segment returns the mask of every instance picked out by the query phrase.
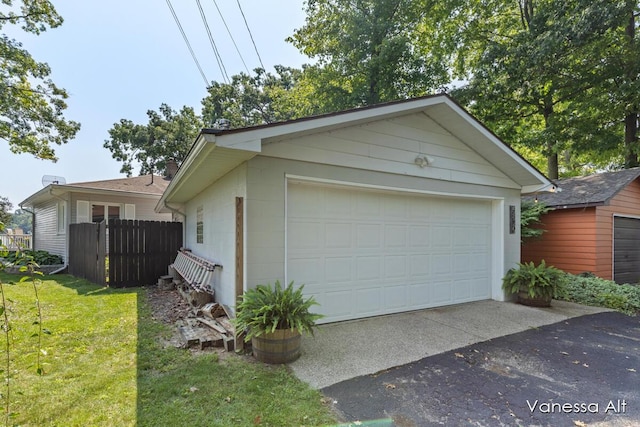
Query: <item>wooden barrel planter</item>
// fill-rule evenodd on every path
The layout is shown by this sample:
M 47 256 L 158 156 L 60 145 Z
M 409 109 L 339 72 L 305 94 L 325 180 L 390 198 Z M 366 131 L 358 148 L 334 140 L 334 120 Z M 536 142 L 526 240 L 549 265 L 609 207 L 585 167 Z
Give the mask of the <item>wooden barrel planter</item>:
M 521 290 L 518 294 L 518 303 L 528 306 L 535 307 L 550 307 L 552 298 L 549 296 L 541 296 L 531 297 L 527 291 Z
M 263 362 L 271 364 L 279 364 L 291 362 L 297 359 L 300 355 L 301 335 L 297 330 L 283 329 L 278 329 L 272 333 L 268 333 L 252 338 L 252 344 L 253 354 L 256 359 Z

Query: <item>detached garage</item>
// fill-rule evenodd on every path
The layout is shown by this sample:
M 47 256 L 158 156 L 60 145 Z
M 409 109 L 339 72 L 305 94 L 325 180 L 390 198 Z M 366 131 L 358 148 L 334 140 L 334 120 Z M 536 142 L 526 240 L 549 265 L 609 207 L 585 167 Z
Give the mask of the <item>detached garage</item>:
M 158 205 L 157 211 L 169 211 L 184 217 L 187 247 L 197 255 L 218 261 L 224 268 L 215 289 L 216 300 L 234 307 L 238 294 L 261 283 L 296 281 L 321 304 L 316 310 L 324 314 L 324 323 L 487 299 L 505 300 L 500 283 L 505 272 L 520 260 L 519 210 L 521 193 L 550 190 L 552 183 L 444 94 L 279 123 L 240 129 L 204 129 Z
M 589 272 L 606 279 L 621 283 L 640 283 L 640 168 L 624 170 L 558 180 L 554 182 L 561 191 L 553 193 L 544 193 L 525 196 L 525 200 L 536 200 L 554 209 L 540 218 L 546 231 L 540 239 L 525 242 L 522 251 L 522 260 L 537 262 L 544 258 L 547 263 L 574 274 Z

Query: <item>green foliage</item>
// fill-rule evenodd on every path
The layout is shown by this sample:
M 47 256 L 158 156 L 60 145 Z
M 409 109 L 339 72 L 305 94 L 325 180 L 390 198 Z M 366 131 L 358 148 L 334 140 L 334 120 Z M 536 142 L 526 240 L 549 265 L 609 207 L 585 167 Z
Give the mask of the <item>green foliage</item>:
M 180 163 L 186 156 L 200 130 L 203 126 L 200 117 L 195 114 L 193 108 L 184 106 L 180 111 L 176 112 L 166 104 L 162 104 L 157 112 L 153 110 L 148 110 L 149 123 L 145 125 L 135 124 L 130 120 L 122 119 L 108 131 L 110 138 L 104 142 L 103 146 L 111 152 L 113 158 L 123 163 L 121 172 L 131 176 L 133 172 L 133 164 L 140 163 L 140 175 L 165 171 L 167 160 L 173 159 Z
M 13 206 L 9 199 L 0 195 L 0 224 L 4 224 L 4 227 L 8 227 L 12 218 L 12 214 L 10 212 Z M 0 232 L 4 232 L 4 229 L 1 231 Z
M 69 97 L 67 92 L 55 85 L 50 78 L 51 70 L 47 64 L 38 62 L 22 47 L 21 43 L 4 34 L 0 36 L 0 91 L 2 101 L 0 103 L 0 138 L 7 140 L 13 153 L 29 153 L 41 159 L 56 160 L 53 144 L 59 145 L 67 142 L 74 137 L 80 128 L 80 124 L 64 119 L 63 112 L 67 107 L 65 100 Z M 22 0 L 17 7 L 12 0 L 3 0 L 0 4 L 0 30 L 7 24 L 20 25 L 24 31 L 38 35 L 50 28 L 55 28 L 62 24 L 62 17 L 58 15 L 51 2 L 46 0 Z
M 309 309 L 317 303 L 312 296 L 305 300 L 302 292 L 304 285 L 294 289 L 293 281 L 287 286 L 283 288 L 278 280 L 273 288 L 270 284 L 257 286 L 256 288 L 245 291 L 237 308 L 235 323 L 237 330 L 247 330 L 246 341 L 250 341 L 252 337 L 275 331 L 277 329 L 292 329 L 300 332 L 313 334 L 316 321 L 324 316 L 318 314 L 310 313 Z
M 28 263 L 33 262 L 39 266 L 44 265 L 57 265 L 63 263 L 63 259 L 58 255 L 52 254 L 43 250 L 32 251 L 34 250 L 26 250 L 24 251 L 10 251 L 5 257 L 6 261 L 18 265 L 24 265 Z
M 26 211 L 27 210 L 17 209 L 13 214 L 11 219 L 9 223 L 8 222 L 8 227 L 13 229 L 20 228 L 26 234 L 31 234 L 32 230 L 32 214 Z
M 525 201 L 521 203 L 521 240 L 540 237 L 546 230 L 539 227 L 534 227 L 537 225 L 541 225 L 541 216 L 552 210 L 543 203 L 530 201 Z
M 628 314 L 632 315 L 640 313 L 640 286 L 636 285 L 626 284 L 620 285 L 612 281 L 599 278 L 592 275 L 575 275 L 567 274 L 566 292 L 562 299 L 586 305 L 597 306 L 609 308 Z
M 559 298 L 564 294 L 564 290 L 566 279 L 564 272 L 552 266 L 546 266 L 544 259 L 537 267 L 533 262 L 525 263 L 519 263 L 517 268 L 513 268 L 509 270 L 503 279 L 502 288 L 510 294 L 516 294 L 522 291 L 526 291 L 531 298 Z

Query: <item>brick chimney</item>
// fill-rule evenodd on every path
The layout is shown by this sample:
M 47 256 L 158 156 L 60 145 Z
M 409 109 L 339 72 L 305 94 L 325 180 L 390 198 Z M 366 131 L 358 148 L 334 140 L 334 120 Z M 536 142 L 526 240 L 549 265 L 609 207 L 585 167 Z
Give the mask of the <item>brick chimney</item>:
M 170 159 L 166 162 L 165 177 L 169 179 L 173 179 L 174 178 L 178 170 L 178 165 L 175 159 Z

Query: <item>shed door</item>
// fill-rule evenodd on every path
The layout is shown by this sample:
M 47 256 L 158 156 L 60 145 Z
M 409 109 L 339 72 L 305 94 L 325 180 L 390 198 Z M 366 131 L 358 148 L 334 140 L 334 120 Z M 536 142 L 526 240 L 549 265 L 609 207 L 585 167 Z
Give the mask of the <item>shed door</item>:
M 351 187 L 325 186 L 291 181 L 288 186 L 287 213 L 287 280 L 305 284 L 305 294 L 314 296 L 321 305 L 314 308 L 326 316 L 321 322 L 338 321 L 486 299 L 490 299 L 492 202 L 408 194 L 410 193 L 373 191 Z
M 620 284 L 627 283 L 638 283 L 640 280 L 640 219 L 620 217 L 614 217 L 614 281 Z

